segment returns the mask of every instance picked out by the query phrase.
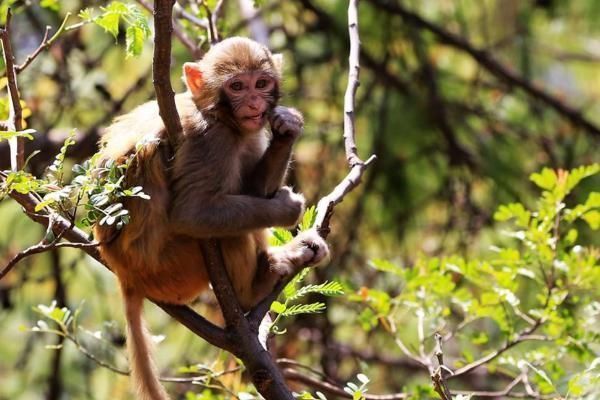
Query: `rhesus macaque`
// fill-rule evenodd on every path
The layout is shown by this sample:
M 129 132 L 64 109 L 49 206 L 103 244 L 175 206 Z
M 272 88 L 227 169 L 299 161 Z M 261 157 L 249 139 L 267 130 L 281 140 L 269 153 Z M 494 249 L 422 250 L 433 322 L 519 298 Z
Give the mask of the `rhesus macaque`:
M 328 256 L 328 246 L 314 230 L 301 233 L 287 245 L 269 249 L 267 242 L 267 228 L 274 226 L 294 226 L 301 216 L 304 208 L 303 196 L 282 185 L 288 166 L 292 145 L 302 131 L 303 119 L 299 111 L 277 105 L 282 67 L 281 55 L 272 55 L 267 48 L 247 38 L 230 38 L 216 45 L 199 62 L 184 64 L 184 80 L 189 90 L 176 96 L 176 105 L 184 128 L 174 155 L 166 144 L 165 130 L 155 101 L 149 102 L 116 119 L 103 136 L 102 159 L 120 162 L 133 153 L 137 142 L 145 143 L 127 172 L 127 184 L 142 186 L 151 199 L 128 198 L 125 205 L 131 216 L 131 222 L 116 235 L 113 227 L 96 225 L 95 236 L 102 244 L 101 255 L 118 277 L 124 298 L 128 333 L 128 345 L 133 376 L 139 400 L 159 400 L 169 398 L 158 380 L 141 314 L 144 297 L 171 304 L 187 304 L 209 285 L 198 239 L 218 238 L 228 272 L 242 308 L 248 310 L 270 292 L 279 280 L 303 267 L 322 263 Z

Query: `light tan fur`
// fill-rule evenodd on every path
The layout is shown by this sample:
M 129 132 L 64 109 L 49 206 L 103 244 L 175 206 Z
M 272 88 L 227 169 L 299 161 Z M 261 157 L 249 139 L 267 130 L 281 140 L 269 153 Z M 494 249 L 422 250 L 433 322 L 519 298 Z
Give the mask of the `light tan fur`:
M 284 247 L 271 249 L 267 245 L 267 227 L 294 225 L 301 215 L 305 203 L 302 196 L 281 185 L 286 172 L 292 145 L 302 129 L 302 116 L 295 110 L 275 106 L 281 74 L 281 60 L 262 45 L 245 38 L 230 38 L 213 47 L 199 63 L 184 65 L 184 77 L 189 90 L 175 97 L 183 128 L 178 148 L 172 154 L 165 141 L 164 124 L 159 116 L 156 102 L 149 102 L 120 117 L 108 128 L 101 142 L 102 163 L 110 159 L 120 162 L 133 153 L 137 143 L 145 143 L 127 173 L 127 185 L 141 185 L 151 199 L 129 198 L 124 204 L 131 214 L 131 221 L 117 234 L 114 227 L 97 225 L 94 230 L 96 238 L 103 243 L 100 254 L 118 277 L 125 302 L 132 376 L 140 400 L 161 400 L 169 398 L 159 382 L 141 316 L 143 298 L 174 304 L 187 304 L 209 285 L 198 240 L 211 237 L 218 238 L 228 272 L 241 305 L 246 311 L 270 292 L 278 280 L 304 266 L 322 262 L 328 255 L 327 244 L 313 231 L 304 232 Z M 240 129 L 244 119 L 231 110 L 229 101 L 221 89 L 233 78 L 247 79 L 247 73 L 257 71 L 276 82 L 274 92 L 266 96 L 252 94 L 253 100 L 241 99 L 241 107 L 261 105 L 272 130 L 262 128 L 252 132 Z

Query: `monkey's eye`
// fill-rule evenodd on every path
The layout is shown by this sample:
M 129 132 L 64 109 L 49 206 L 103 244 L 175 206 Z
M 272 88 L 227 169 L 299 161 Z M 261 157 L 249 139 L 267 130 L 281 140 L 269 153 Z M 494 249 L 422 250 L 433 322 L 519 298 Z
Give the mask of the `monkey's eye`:
M 243 85 L 242 82 L 238 81 L 234 81 L 236 82 L 231 83 L 230 88 L 235 91 L 239 91 L 243 89 Z
M 266 87 L 268 82 L 267 81 L 266 79 L 258 79 L 256 83 L 256 87 L 257 89 L 261 89 Z

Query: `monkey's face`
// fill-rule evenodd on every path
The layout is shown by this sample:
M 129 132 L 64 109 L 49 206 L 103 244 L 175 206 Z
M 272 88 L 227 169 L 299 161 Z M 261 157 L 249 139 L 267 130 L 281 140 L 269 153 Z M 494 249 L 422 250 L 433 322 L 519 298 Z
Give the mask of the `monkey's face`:
M 223 90 L 231 105 L 233 116 L 241 130 L 245 133 L 253 133 L 261 129 L 265 124 L 267 120 L 267 113 L 275 106 L 277 83 L 276 79 L 263 71 L 252 71 L 239 74 L 226 81 L 224 85 Z

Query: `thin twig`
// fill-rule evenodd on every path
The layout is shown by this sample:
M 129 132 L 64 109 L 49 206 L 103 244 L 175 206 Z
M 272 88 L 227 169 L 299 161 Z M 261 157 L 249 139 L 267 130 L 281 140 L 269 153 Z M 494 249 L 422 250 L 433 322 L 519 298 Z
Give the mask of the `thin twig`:
M 67 13 L 60 26 L 52 37 L 48 38 L 51 26 L 46 26 L 45 32 L 41 43 L 35 51 L 27 57 L 25 61 L 20 65 L 15 67 L 15 71 L 17 74 L 21 72 L 31 64 L 43 51 L 48 49 L 57 39 L 61 33 L 65 31 L 67 21 L 71 15 L 71 13 Z
M 202 52 L 200 48 L 195 44 L 193 40 L 189 38 L 181 28 L 180 26 L 172 26 L 173 32 L 178 39 L 188 50 L 192 54 L 194 58 L 200 58 Z M 154 14 L 154 8 L 147 1 L 143 0 L 136 0 L 139 4 L 152 14 Z
M 202 4 L 207 14 L 208 26 L 209 39 L 211 46 L 212 46 L 219 42 L 220 40 L 218 32 L 216 25 L 218 20 L 213 16 L 211 11 L 206 2 L 203 2 Z
M 537 321 L 536 323 L 523 331 L 514 339 L 507 342 L 500 348 L 479 359 L 468 364 L 454 371 L 454 374 L 448 378 L 455 378 L 468 373 L 476 368 L 488 363 L 498 357 L 505 352 L 516 345 L 528 341 L 544 341 L 551 340 L 551 338 L 540 335 L 531 335 L 541 324 L 541 321 Z
M 178 18 L 182 18 L 203 29 L 208 30 L 209 24 L 207 20 L 199 18 L 191 14 L 181 7 L 180 3 L 175 3 L 173 10 L 174 16 Z

